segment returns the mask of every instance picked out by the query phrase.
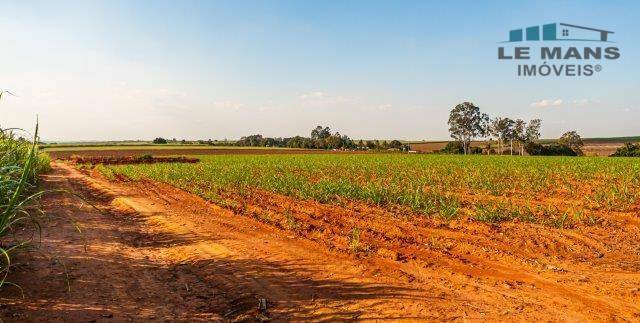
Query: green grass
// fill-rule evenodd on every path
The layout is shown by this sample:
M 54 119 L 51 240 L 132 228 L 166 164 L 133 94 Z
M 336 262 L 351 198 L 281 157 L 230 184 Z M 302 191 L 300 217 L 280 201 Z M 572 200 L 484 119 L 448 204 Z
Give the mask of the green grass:
M 362 155 L 318 155 L 202 156 L 199 164 L 164 164 L 107 166 L 105 170 L 110 175 L 121 174 L 133 179 L 147 178 L 168 183 L 214 201 L 223 199 L 222 194 L 230 192 L 240 195 L 258 189 L 303 199 L 315 200 L 324 203 L 341 203 L 344 199 L 361 201 L 382 207 L 404 206 L 416 213 L 439 217 L 448 220 L 466 216 L 485 222 L 499 222 L 517 219 L 530 222 L 566 227 L 589 218 L 602 211 L 628 211 L 640 201 L 640 158 L 617 159 L 609 158 L 479 156 L 366 154 Z M 548 207 L 557 203 L 560 207 Z
M 15 233 L 29 227 L 39 232 L 39 227 L 36 217 L 41 212 L 33 202 L 39 198 L 45 192 L 36 190 L 35 185 L 39 174 L 49 169 L 49 161 L 48 156 L 40 154 L 35 144 L 24 140 L 17 140 L 13 133 L 9 131 L 0 130 L 0 286 L 8 282 L 5 281 L 11 267 L 11 256 L 13 252 L 30 242 L 32 237 L 17 236 Z M 33 142 L 37 142 L 37 125 Z

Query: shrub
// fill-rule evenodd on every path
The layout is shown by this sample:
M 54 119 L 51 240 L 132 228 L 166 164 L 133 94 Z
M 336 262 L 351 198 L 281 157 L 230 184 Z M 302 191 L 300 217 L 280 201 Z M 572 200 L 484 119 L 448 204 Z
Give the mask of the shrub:
M 153 160 L 153 156 L 150 154 L 145 154 L 138 156 L 136 159 L 140 161 L 149 161 Z
M 525 150 L 529 155 L 538 156 L 576 156 L 579 154 L 570 147 L 565 145 L 556 144 L 542 145 L 534 142 L 530 142 L 525 145 Z
M 469 153 L 472 154 L 482 154 L 482 150 L 483 151 L 481 147 L 470 147 L 470 149 Z
M 544 155 L 544 146 L 538 143 L 532 142 L 530 142 L 526 144 L 524 148 L 526 152 L 530 155 L 535 156 Z
M 154 144 L 167 144 L 167 140 L 161 137 L 157 137 L 159 138 L 155 138 L 153 141 Z
M 441 150 L 438 151 L 438 153 L 451 154 L 464 154 L 464 149 L 462 143 L 458 141 L 451 141 L 453 142 L 448 142 L 446 146 Z M 480 147 L 470 147 L 469 152 L 469 154 L 482 154 L 482 148 Z
M 464 149 L 462 143 L 458 141 L 451 141 L 453 142 L 448 142 L 444 148 L 437 152 L 440 152 L 438 153 L 451 154 L 462 154 L 464 153 Z
M 624 146 L 618 148 L 615 153 L 612 154 L 611 157 L 640 157 L 640 144 L 634 144 L 629 142 L 624 144 Z

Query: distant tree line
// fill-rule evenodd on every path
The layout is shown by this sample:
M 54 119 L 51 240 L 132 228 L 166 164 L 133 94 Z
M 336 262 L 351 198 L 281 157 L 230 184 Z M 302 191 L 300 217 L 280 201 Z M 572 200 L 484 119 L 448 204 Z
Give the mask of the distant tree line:
M 167 139 L 160 137 L 153 139 L 153 144 L 191 144 L 195 143 L 216 146 L 262 147 L 302 148 L 307 149 L 326 149 L 349 150 L 388 150 L 409 151 L 409 145 L 403 143 L 397 140 L 361 140 L 355 141 L 351 139 L 346 135 L 343 135 L 338 132 L 332 133 L 329 127 L 317 126 L 311 132 L 309 137 L 298 136 L 282 138 L 283 137 L 265 137 L 259 134 L 244 136 L 239 140 L 235 141 L 202 140 L 192 141 L 172 139 Z
M 216 145 L 225 146 L 223 145 L 231 146 L 234 142 L 230 142 L 225 139 L 224 141 L 213 140 L 209 139 L 205 140 L 195 140 L 197 141 L 183 139 L 179 140 L 175 138 L 171 139 L 167 139 L 160 137 L 156 137 L 151 143 L 158 144 L 177 144 L 186 145 L 190 144 L 209 145 L 215 146 Z
M 581 149 L 583 142 L 579 135 L 574 131 L 567 132 L 560 137 L 557 142 L 546 145 L 538 143 L 542 122 L 539 118 L 527 122 L 521 119 L 514 120 L 507 117 L 500 117 L 490 118 L 486 113 L 481 113 L 479 108 L 468 101 L 457 105 L 451 110 L 448 122 L 450 134 L 456 141 L 447 145 L 441 152 L 445 153 L 480 154 L 485 152 L 489 154 L 494 153 L 501 154 L 505 153 L 523 155 L 525 151 L 531 155 L 562 155 L 575 156 L 583 154 Z M 471 142 L 477 138 L 488 138 L 488 143 L 486 147 L 471 147 Z M 497 146 L 497 151 L 491 146 L 495 138 Z
M 309 137 L 298 136 L 283 138 L 264 137 L 258 134 L 243 137 L 235 143 L 236 146 L 257 147 L 280 147 L 293 148 L 316 149 L 331 149 L 354 150 L 387 150 L 391 149 L 405 151 L 409 151 L 409 146 L 397 140 L 388 141 L 370 140 L 365 141 L 361 140 L 357 141 L 350 139 L 347 135 L 343 135 L 338 132 L 332 133 L 329 127 L 318 126 L 311 131 Z

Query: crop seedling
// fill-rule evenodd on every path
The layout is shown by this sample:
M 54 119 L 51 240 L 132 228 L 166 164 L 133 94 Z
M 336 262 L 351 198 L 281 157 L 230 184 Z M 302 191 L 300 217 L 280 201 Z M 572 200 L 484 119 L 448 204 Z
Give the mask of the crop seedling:
M 557 157 L 533 158 L 522 158 L 503 156 L 467 156 L 366 154 L 362 155 L 306 155 L 202 156 L 200 164 L 149 164 L 104 166 L 115 175 L 122 175 L 133 180 L 144 178 L 165 182 L 211 200 L 217 192 L 223 191 L 236 196 L 239 203 L 257 189 L 305 200 L 314 200 L 325 204 L 346 205 L 349 200 L 361 201 L 380 208 L 408 207 L 411 211 L 429 216 L 437 216 L 447 221 L 466 215 L 488 222 L 496 222 L 517 220 L 562 227 L 588 220 L 583 216 L 563 218 L 563 214 L 570 208 L 572 213 L 616 210 L 620 212 L 630 212 L 640 201 L 640 169 L 637 158 L 619 159 Z M 543 201 L 549 198 L 560 200 L 555 207 L 549 207 Z M 530 201 L 525 205 L 512 204 L 514 200 Z M 494 200 L 501 201 L 502 205 L 489 205 Z

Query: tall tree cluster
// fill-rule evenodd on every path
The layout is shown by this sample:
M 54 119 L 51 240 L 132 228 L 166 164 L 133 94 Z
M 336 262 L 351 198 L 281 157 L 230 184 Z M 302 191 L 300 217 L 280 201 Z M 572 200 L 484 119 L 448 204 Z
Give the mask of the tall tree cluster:
M 465 155 L 471 152 L 470 142 L 477 138 L 488 138 L 489 142 L 487 153 L 491 153 L 491 142 L 496 139 L 498 147 L 498 153 L 503 154 L 506 146 L 511 155 L 515 153 L 523 156 L 525 151 L 531 155 L 563 155 L 578 156 L 583 155 L 582 149 L 583 143 L 579 134 L 575 131 L 569 131 L 565 133 L 554 143 L 543 145 L 537 142 L 540 137 L 540 129 L 543 122 L 539 119 L 534 119 L 527 122 L 521 119 L 513 119 L 506 117 L 499 117 L 491 118 L 486 114 L 480 112 L 480 108 L 468 101 L 457 105 L 451 110 L 448 122 L 451 135 L 461 147 Z M 482 150 L 474 146 L 474 152 Z
M 488 138 L 490 142 L 496 139 L 498 146 L 498 152 L 502 154 L 506 145 L 508 146 L 511 155 L 516 148 L 520 155 L 524 154 L 526 145 L 539 139 L 540 135 L 541 119 L 534 119 L 528 122 L 521 119 L 514 120 L 507 117 L 499 117 L 491 118 L 486 114 L 481 112 L 479 107 L 470 102 L 464 102 L 455 106 L 451 111 L 448 122 L 451 137 L 455 139 L 461 143 L 465 154 L 469 154 L 471 141 L 477 138 Z M 486 150 L 489 153 L 491 149 Z
M 495 138 L 498 144 L 498 150 L 500 153 L 504 151 L 504 148 L 508 143 L 510 154 L 513 154 L 514 144 L 520 155 L 524 155 L 525 146 L 530 143 L 534 142 L 540 138 L 540 129 L 543 122 L 539 119 L 533 119 L 528 123 L 521 119 L 513 120 L 507 117 L 497 117 L 490 120 L 486 137 L 491 141 Z

